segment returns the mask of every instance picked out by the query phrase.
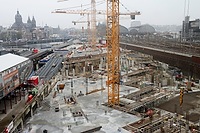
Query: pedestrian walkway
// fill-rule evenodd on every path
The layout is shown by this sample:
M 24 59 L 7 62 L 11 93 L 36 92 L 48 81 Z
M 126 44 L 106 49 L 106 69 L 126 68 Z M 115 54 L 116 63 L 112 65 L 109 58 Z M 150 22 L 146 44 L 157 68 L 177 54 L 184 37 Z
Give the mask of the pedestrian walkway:
M 4 130 L 14 118 L 12 117 L 15 116 L 16 116 L 24 110 L 25 104 L 26 103 L 25 98 L 21 97 L 23 98 L 19 101 L 18 102 L 17 104 L 13 104 L 13 105 L 12 109 L 8 108 L 7 111 L 7 113 L 5 114 L 0 114 L 0 133 L 2 133 Z

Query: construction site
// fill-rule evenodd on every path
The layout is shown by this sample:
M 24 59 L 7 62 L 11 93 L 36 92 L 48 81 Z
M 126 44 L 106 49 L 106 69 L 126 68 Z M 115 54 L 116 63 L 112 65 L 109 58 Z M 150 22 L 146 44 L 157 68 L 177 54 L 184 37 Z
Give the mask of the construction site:
M 50 49 L 41 50 L 37 50 L 35 45 L 33 51 L 27 50 L 19 46 L 17 50 L 20 56 L 10 55 L 6 58 L 0 55 L 0 61 L 5 61 L 8 57 L 14 59 L 21 58 L 19 62 L 13 62 L 12 66 L 5 66 L 0 67 L 1 81 L 0 91 L 2 90 L 0 97 L 0 132 L 5 133 L 179 133 L 183 132 L 188 133 L 200 133 L 200 91 L 199 70 L 200 66 L 199 47 L 196 43 L 187 44 L 180 41 L 167 39 L 162 36 L 157 34 L 135 35 L 120 35 L 120 29 L 119 25 L 120 15 L 130 16 L 132 20 L 138 15 L 142 15 L 139 11 L 124 13 L 120 12 L 119 8 L 120 4 L 119 0 L 106 0 L 107 11 L 96 10 L 96 0 L 91 0 L 91 10 L 70 10 L 56 9 L 53 13 L 87 15 L 87 21 L 71 21 L 75 24 L 80 23 L 87 23 L 87 32 L 82 35 L 87 38 L 87 42 L 78 37 L 72 37 L 65 42 L 52 44 L 49 44 Z M 96 15 L 102 15 L 106 15 L 106 35 L 98 42 L 96 23 Z M 66 0 L 61 0 L 60 3 Z M 191 50 L 193 47 L 195 51 Z
M 143 54 L 136 51 L 121 49 L 120 60 L 119 64 L 121 68 L 119 82 L 119 104 L 110 105 L 108 99 L 108 92 L 107 88 L 108 82 L 107 77 L 108 75 L 107 68 L 106 53 L 100 53 L 95 55 L 85 56 L 77 56 L 74 53 L 74 57 L 65 59 L 62 68 L 49 83 L 54 82 L 55 85 L 49 90 L 50 94 L 42 100 L 37 100 L 38 108 L 32 118 L 26 124 L 26 131 L 35 132 L 42 132 L 46 130 L 49 132 L 71 132 L 75 133 L 84 132 L 135 132 L 141 133 L 164 132 L 188 132 L 194 130 L 198 131 L 199 126 L 198 96 L 199 83 L 192 87 L 192 82 L 188 81 L 188 85 L 180 82 L 180 79 L 172 75 L 170 72 L 176 69 L 167 66 L 167 64 L 153 60 L 152 56 Z M 181 98 L 180 90 L 183 88 L 187 88 L 182 92 L 184 93 Z M 83 55 L 88 51 L 82 51 Z

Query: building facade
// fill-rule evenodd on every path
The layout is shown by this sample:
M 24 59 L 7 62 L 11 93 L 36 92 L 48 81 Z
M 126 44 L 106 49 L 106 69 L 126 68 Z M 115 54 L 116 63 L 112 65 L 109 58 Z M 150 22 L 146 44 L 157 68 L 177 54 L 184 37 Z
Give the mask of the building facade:
M 197 41 L 200 41 L 200 19 L 192 20 L 193 21 L 188 20 L 191 18 L 188 16 L 186 16 L 184 21 L 183 22 L 182 26 L 181 37 L 182 41 L 195 41 L 193 42 Z
M 28 78 L 32 71 L 33 67 L 32 61 L 27 58 L 12 54 L 8 53 L 10 54 L 7 54 L 0 56 L 0 62 L 3 62 L 1 66 L 0 67 L 0 100 L 5 96 L 11 92 L 15 89 L 21 84 Z
M 28 23 L 23 23 L 22 18 L 22 17 L 19 12 L 18 10 L 17 13 L 15 16 L 15 21 L 11 28 L 12 29 L 19 30 L 17 31 L 26 30 L 31 30 L 35 28 L 36 28 L 36 21 L 33 15 L 32 21 L 29 16 L 27 22 Z

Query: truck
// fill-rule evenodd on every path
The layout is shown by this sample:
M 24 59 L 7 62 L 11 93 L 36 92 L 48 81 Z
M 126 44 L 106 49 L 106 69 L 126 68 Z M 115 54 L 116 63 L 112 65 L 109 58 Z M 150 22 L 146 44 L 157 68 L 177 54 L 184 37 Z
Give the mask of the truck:
M 39 84 L 39 76 L 33 76 L 31 77 L 27 80 L 28 84 L 36 86 Z

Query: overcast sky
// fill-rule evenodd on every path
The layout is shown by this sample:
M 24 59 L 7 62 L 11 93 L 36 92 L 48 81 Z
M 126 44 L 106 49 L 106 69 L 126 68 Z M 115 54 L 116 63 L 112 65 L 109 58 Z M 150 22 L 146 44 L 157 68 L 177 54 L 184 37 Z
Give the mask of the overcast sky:
M 57 27 L 58 25 L 62 28 L 77 27 L 82 26 L 86 26 L 86 24 L 77 24 L 75 27 L 72 23 L 72 21 L 83 20 L 87 20 L 87 16 L 83 17 L 79 15 L 75 14 L 60 14 L 50 13 L 56 9 L 61 9 L 65 8 L 68 10 L 77 10 L 81 9 L 82 4 L 82 9 L 89 8 L 89 6 L 83 6 L 91 3 L 91 0 L 70 0 L 63 2 L 57 2 L 57 0 L 0 0 L 0 26 L 11 26 L 15 21 L 14 17 L 18 9 L 22 16 L 23 22 L 27 21 L 28 16 L 32 17 L 34 15 L 38 26 L 42 26 L 46 25 L 46 24 L 50 26 Z M 141 21 L 142 24 L 146 24 L 167 25 L 181 25 L 182 21 L 184 17 L 184 6 L 185 0 L 121 0 L 120 3 L 124 5 L 120 7 L 120 12 L 127 12 L 126 8 L 131 11 L 140 11 L 143 15 L 136 16 L 136 20 Z M 191 20 L 200 18 L 200 10 L 199 6 L 200 4 L 200 0 L 190 0 L 190 4 L 189 13 Z M 97 6 L 97 10 L 106 10 L 106 0 L 96 0 Z M 120 22 L 120 24 L 126 27 L 130 27 L 130 19 L 125 19 L 124 15 Z M 106 17 L 97 15 L 97 20 L 102 21 Z M 103 4 L 98 4 L 98 3 L 103 2 Z M 76 7 L 78 8 L 71 8 Z

